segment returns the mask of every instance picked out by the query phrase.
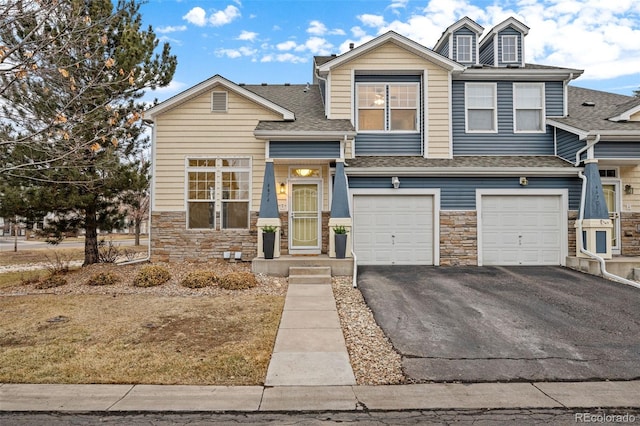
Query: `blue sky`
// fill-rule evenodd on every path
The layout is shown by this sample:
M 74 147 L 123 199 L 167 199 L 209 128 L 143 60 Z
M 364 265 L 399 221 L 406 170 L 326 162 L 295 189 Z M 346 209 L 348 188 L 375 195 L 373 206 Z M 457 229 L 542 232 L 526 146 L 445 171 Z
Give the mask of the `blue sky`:
M 432 49 L 443 30 L 463 16 L 468 16 L 488 30 L 508 17 L 513 16 L 531 28 L 526 38 L 526 62 L 582 69 L 586 71 L 573 85 L 630 95 L 640 87 L 640 1 L 635 0 L 346 0 L 148 0 L 141 8 L 144 24 L 153 26 L 159 40 L 169 42 L 178 59 L 178 67 L 170 86 L 148 94 L 162 101 L 218 73 L 236 83 L 260 84 L 305 83 L 312 80 L 312 56 L 345 52 L 352 41 L 356 46 L 392 29 Z

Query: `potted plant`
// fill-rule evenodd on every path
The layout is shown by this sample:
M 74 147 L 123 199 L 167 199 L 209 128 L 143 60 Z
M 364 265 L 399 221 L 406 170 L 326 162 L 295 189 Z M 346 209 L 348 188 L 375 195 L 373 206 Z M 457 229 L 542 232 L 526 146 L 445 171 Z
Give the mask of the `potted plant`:
M 346 254 L 347 236 L 347 230 L 345 226 L 340 225 L 333 228 L 335 236 L 335 248 L 336 258 L 344 259 Z
M 262 227 L 263 237 L 263 250 L 265 259 L 274 259 L 275 234 L 278 228 L 277 226 L 268 225 Z

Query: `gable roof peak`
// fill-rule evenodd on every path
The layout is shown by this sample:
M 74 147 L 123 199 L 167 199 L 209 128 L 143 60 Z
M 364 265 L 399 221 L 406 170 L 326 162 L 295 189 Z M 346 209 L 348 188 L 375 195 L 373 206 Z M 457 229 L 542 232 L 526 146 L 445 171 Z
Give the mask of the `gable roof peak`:
M 326 74 L 332 69 L 364 54 L 388 42 L 391 42 L 423 58 L 436 63 L 449 71 L 463 71 L 465 67 L 437 53 L 423 45 L 392 30 L 391 30 L 350 50 L 317 66 L 318 71 L 322 74 Z
M 463 17 L 445 29 L 439 39 L 436 43 L 433 48 L 434 51 L 438 51 L 448 40 L 448 36 L 452 34 L 457 30 L 462 27 L 466 26 L 467 27 L 477 34 L 478 38 L 483 32 L 485 28 L 478 24 L 467 16 Z
M 484 44 L 485 42 L 504 29 L 510 26 L 514 28 L 520 32 L 525 36 L 527 35 L 530 29 L 529 27 L 517 19 L 513 17 L 509 17 L 489 30 L 489 31 L 483 38 L 479 44 Z

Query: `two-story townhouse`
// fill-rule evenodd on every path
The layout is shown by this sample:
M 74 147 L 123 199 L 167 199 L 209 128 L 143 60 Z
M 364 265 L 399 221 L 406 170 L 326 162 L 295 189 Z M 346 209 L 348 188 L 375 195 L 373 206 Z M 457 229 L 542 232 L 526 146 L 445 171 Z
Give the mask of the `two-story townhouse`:
M 484 29 L 467 17 L 447 28 L 433 50 L 391 31 L 341 55 L 314 58 L 313 85 L 243 85 L 217 75 L 148 110 L 145 118 L 154 123 L 153 142 L 152 257 L 159 260 L 194 260 L 238 253 L 245 260 L 263 256 L 260 227 L 271 225 L 279 227 L 276 255 L 334 255 L 333 226 L 342 225 L 348 229 L 348 254 L 355 253 L 359 264 L 504 265 L 565 264 L 567 255 L 575 255 L 577 234 L 574 224 L 582 200 L 588 196 L 597 202 L 604 197 L 595 161 L 588 167 L 567 160 L 567 154 L 584 146 L 585 158 L 595 148 L 585 135 L 589 132 L 571 121 L 568 83 L 583 72 L 575 69 L 524 64 L 526 26 L 512 17 L 492 29 L 482 38 Z M 637 179 L 637 162 L 625 156 L 629 172 L 630 179 Z M 595 167 L 596 176 L 583 186 L 582 170 Z M 584 219 L 604 219 L 602 209 L 588 212 Z M 593 235 L 613 234 L 606 226 L 593 230 Z M 638 115 L 632 107 L 619 114 Z

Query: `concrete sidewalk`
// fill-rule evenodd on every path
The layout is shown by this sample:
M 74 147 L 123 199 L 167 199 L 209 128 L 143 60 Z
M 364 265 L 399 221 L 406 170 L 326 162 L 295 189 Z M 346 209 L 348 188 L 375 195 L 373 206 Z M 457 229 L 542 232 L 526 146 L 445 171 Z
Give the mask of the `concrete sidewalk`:
M 640 381 L 623 382 L 562 382 L 516 383 L 440 384 L 427 384 L 380 386 L 284 386 L 272 387 L 252 386 L 242 387 L 196 386 L 117 385 L 66 385 L 0 384 L 0 412 L 219 412 L 322 411 L 474 409 L 559 408 L 640 408 Z
M 331 267 L 290 267 L 289 283 L 282 316 L 265 382 L 266 386 L 327 386 L 356 385 L 355 377 L 350 363 L 331 285 Z

